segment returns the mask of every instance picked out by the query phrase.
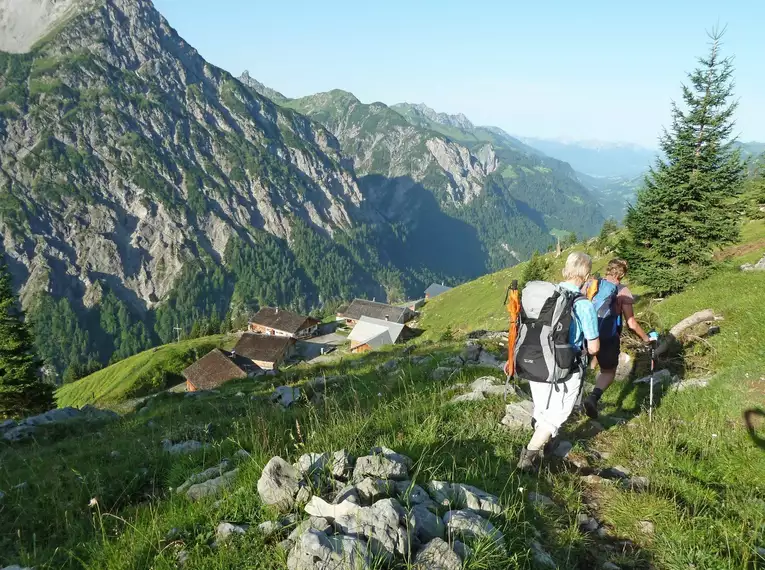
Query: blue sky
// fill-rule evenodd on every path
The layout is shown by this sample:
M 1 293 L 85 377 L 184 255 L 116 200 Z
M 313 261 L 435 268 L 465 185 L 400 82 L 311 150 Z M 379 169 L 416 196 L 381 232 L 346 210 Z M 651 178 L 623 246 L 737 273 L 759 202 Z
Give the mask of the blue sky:
M 718 24 L 727 25 L 724 52 L 736 58 L 737 130 L 742 140 L 765 140 L 765 4 L 760 0 L 653 0 L 634 2 L 553 0 L 541 1 L 423 1 L 352 2 L 348 0 L 256 0 L 154 0 L 169 23 L 209 61 L 237 75 L 247 68 L 252 76 L 292 98 L 337 88 L 352 91 L 362 102 L 423 102 L 440 111 L 465 113 L 474 123 L 498 125 L 511 133 L 524 136 L 631 142 L 653 147 L 662 126 L 669 123 L 670 101 L 680 99 L 680 84 L 709 46 L 706 31 Z

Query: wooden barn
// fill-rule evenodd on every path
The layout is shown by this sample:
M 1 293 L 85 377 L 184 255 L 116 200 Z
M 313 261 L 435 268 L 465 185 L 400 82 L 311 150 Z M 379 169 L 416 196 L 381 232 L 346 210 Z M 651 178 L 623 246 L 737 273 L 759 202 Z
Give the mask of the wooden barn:
M 215 348 L 181 372 L 186 381 L 186 388 L 188 392 L 214 389 L 231 380 L 255 375 L 263 371 L 249 360 L 237 357 L 234 353 Z
M 287 337 L 296 339 L 307 338 L 315 335 L 318 330 L 319 320 L 276 307 L 263 307 L 249 322 L 249 332 L 266 335 Z
M 266 335 L 250 333 L 244 333 L 236 344 L 234 351 L 237 356 L 247 359 L 260 368 L 264 370 L 275 370 L 287 359 L 294 353 L 295 339 L 284 336 Z

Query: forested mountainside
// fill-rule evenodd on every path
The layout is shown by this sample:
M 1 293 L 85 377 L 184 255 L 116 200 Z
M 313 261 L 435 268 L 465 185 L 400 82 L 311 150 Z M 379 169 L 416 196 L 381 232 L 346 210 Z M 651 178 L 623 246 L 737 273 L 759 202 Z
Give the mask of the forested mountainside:
M 0 62 L 0 227 L 2 247 L 49 370 L 69 379 L 164 340 L 221 330 L 263 304 L 330 310 L 339 301 L 357 296 L 397 299 L 419 295 L 431 280 L 456 283 L 512 263 L 550 245 L 555 230 L 571 230 L 587 235 L 598 230 L 603 217 L 587 203 L 588 195 L 568 172 L 555 173 L 547 161 L 493 141 L 464 141 L 415 125 L 383 104 L 364 106 L 347 94 L 330 94 L 326 116 L 308 99 L 292 101 L 246 76 L 248 86 L 206 61 L 174 31 L 149 0 L 70 0 L 55 6 L 37 2 L 28 11 L 16 0 L 0 0 L 4 36 Z M 351 143 L 354 122 L 364 123 L 357 149 Z M 465 133 L 479 131 L 463 120 L 449 126 Z M 419 110 L 437 126 L 440 115 Z

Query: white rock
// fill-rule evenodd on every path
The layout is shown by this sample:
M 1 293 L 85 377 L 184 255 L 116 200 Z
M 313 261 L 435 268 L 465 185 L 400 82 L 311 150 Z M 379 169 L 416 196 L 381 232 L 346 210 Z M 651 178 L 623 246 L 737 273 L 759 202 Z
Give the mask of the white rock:
M 295 542 L 306 532 L 310 529 L 320 532 L 325 533 L 332 530 L 332 528 L 326 518 L 310 516 L 309 519 L 300 522 L 288 537 L 288 540 Z
M 492 523 L 471 510 L 451 510 L 444 515 L 443 520 L 447 527 L 450 537 L 455 537 L 463 541 L 478 540 L 488 537 L 504 550 L 504 537 L 502 533 L 492 525 Z
M 235 535 L 244 535 L 247 531 L 250 525 L 238 525 L 226 522 L 221 522 L 216 529 L 216 541 L 221 542 L 225 542 Z
M 354 463 L 352 456 L 345 450 L 338 450 L 332 454 L 329 460 L 329 469 L 331 474 L 334 478 L 344 480 L 348 478 L 352 471 Z
M 533 492 L 529 492 L 528 497 L 529 501 L 535 504 L 543 506 L 551 506 L 555 505 L 554 501 L 549 497 L 539 493 Z
M 190 486 L 185 495 L 192 500 L 197 500 L 208 497 L 216 496 L 226 489 L 233 485 L 238 474 L 238 469 L 234 469 L 215 478 Z
M 373 557 L 365 540 L 347 536 L 334 536 L 330 537 L 323 533 L 310 529 L 301 536 L 295 543 L 288 556 L 287 563 L 288 570 L 370 570 L 373 566 Z
M 390 497 L 395 494 L 395 486 L 393 482 L 388 480 L 371 478 L 367 477 L 356 483 L 355 488 L 362 505 L 371 505 L 381 499 Z
M 486 399 L 483 393 L 479 391 L 480 392 L 471 392 L 453 397 L 450 401 L 450 403 L 458 403 L 472 401 L 478 401 Z
M 278 456 L 272 458 L 265 466 L 257 484 L 258 493 L 263 503 L 284 511 L 288 511 L 296 504 L 296 497 L 301 488 L 301 477 L 298 470 Z
M 533 402 L 529 401 L 523 401 L 507 404 L 506 407 L 505 415 L 501 421 L 502 426 L 512 429 L 531 429 L 531 423 L 533 416 Z
M 404 480 L 408 479 L 408 466 L 406 462 L 395 457 L 380 455 L 371 455 L 369 456 L 359 457 L 356 461 L 353 476 L 354 480 L 360 480 L 366 477 L 372 477 L 385 479 Z
M 162 440 L 163 449 L 165 452 L 177 455 L 194 453 L 206 447 L 201 442 L 194 440 L 186 441 L 174 444 L 169 440 Z
M 300 399 L 301 393 L 300 388 L 297 387 L 281 386 L 275 389 L 270 398 L 272 402 L 280 404 L 283 408 L 288 408 Z
M 329 453 L 308 453 L 301 456 L 294 466 L 303 476 L 309 476 L 317 472 L 323 471 L 329 462 Z
M 530 545 L 534 562 L 540 567 L 545 568 L 555 569 L 558 567 L 551 555 L 546 551 L 538 541 L 534 540 Z
M 462 567 L 462 562 L 460 558 L 449 546 L 450 545 L 440 538 L 434 538 L 425 545 L 417 554 L 414 561 L 414 568 L 417 570 L 460 570 Z
M 224 460 L 218 465 L 207 469 L 199 473 L 191 475 L 187 480 L 176 489 L 176 493 L 183 493 L 190 487 L 195 484 L 201 483 L 220 476 L 229 469 L 230 465 L 228 461 Z
M 267 521 L 258 525 L 258 531 L 262 536 L 266 538 L 279 534 L 282 530 L 283 526 L 280 522 L 276 521 Z
M 409 549 L 409 539 L 408 532 L 400 525 L 400 521 L 404 515 L 405 511 L 395 499 L 383 499 L 369 507 L 356 507 L 356 511 L 334 518 L 334 524 L 345 535 L 368 540 L 370 549 L 375 555 L 389 557 L 397 555 L 405 556 Z
M 445 526 L 441 518 L 426 508 L 426 505 L 415 505 L 408 514 L 406 519 L 407 523 L 407 527 L 418 540 L 424 544 L 436 538 L 444 538 L 445 534 Z
M 304 508 L 305 512 L 312 516 L 317 517 L 324 518 L 331 522 L 341 517 L 352 516 L 362 508 L 359 505 L 346 500 L 338 504 L 330 504 L 318 496 L 313 496 Z

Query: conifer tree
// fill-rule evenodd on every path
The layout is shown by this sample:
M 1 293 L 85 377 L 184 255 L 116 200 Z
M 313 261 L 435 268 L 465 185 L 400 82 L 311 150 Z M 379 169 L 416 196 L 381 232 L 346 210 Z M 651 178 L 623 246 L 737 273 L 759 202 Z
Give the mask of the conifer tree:
M 745 169 L 738 152 L 733 145 L 734 114 L 737 104 L 731 100 L 733 92 L 733 60 L 721 56 L 721 32 L 710 33 L 711 45 L 709 56 L 699 59 L 699 67 L 688 75 L 689 84 L 682 87 L 684 110 L 673 102 L 671 130 L 665 130 L 660 140 L 660 148 L 664 156 L 658 159 L 646 177 L 644 188 L 639 191 L 635 205 L 630 207 L 625 220 L 629 233 L 621 245 L 621 255 L 629 261 L 634 278 L 661 293 L 679 291 L 687 284 L 705 275 L 711 263 L 714 250 L 721 245 L 735 242 L 739 235 L 738 214 L 731 198 L 740 192 Z
M 35 352 L 33 340 L 17 298 L 14 294 L 11 285 L 11 276 L 4 264 L 0 269 L 0 418 L 15 417 L 46 411 L 54 407 L 52 385 L 46 383 L 37 375 L 41 363 Z

